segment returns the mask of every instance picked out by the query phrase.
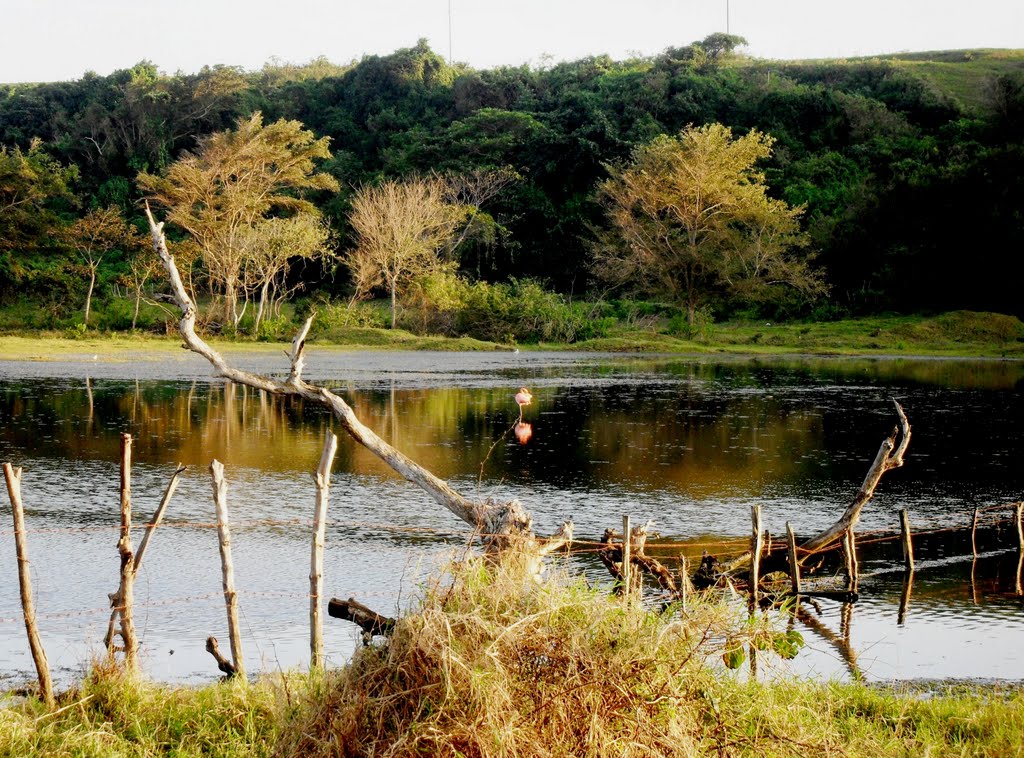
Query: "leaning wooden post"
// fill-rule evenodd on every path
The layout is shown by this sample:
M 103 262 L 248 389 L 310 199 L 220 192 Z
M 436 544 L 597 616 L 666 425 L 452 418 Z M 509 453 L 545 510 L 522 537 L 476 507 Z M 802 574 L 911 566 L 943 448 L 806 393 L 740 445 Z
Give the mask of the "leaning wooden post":
M 623 516 L 623 533 L 622 566 L 623 596 L 628 601 L 630 596 L 631 586 L 631 541 L 630 518 L 628 514 Z
M 229 524 L 229 516 L 226 498 L 227 484 L 224 478 L 224 465 L 214 459 L 210 466 L 217 521 L 217 525 L 223 577 L 222 583 L 227 612 L 228 627 L 232 661 L 236 674 L 241 680 L 245 681 L 245 673 L 237 606 L 237 594 L 234 587 L 233 564 L 231 552 L 231 540 Z
M 797 555 L 797 551 L 795 535 L 790 523 L 787 520 L 786 525 L 788 547 L 788 551 L 791 579 L 791 590 L 794 595 L 799 595 L 801 591 L 801 582 L 799 560 Z
M 971 527 L 971 541 L 973 557 L 976 561 L 978 553 L 977 551 L 976 534 L 979 515 L 979 508 L 974 508 Z
M 327 512 L 329 496 L 331 470 L 337 449 L 337 436 L 328 431 L 319 465 L 314 475 L 317 490 L 316 495 L 311 558 L 310 587 L 310 627 L 311 669 L 324 666 L 323 625 L 321 611 L 323 564 Z
M 135 669 L 137 662 L 137 644 L 133 616 L 133 590 L 135 573 L 134 568 L 134 555 L 131 537 L 132 517 L 131 490 L 131 460 L 132 434 L 121 433 L 120 508 L 121 521 L 119 541 L 117 545 L 121 563 L 119 588 L 113 599 L 115 605 L 119 611 L 121 620 L 121 634 L 124 650 L 126 667 L 130 670 Z M 108 651 L 112 643 L 112 639 L 108 644 Z
M 760 577 L 760 562 L 763 549 L 763 534 L 761 526 L 761 504 L 756 504 L 751 507 L 752 524 L 751 551 L 752 559 L 750 577 L 750 589 L 752 602 L 756 604 L 758 600 L 758 589 Z
M 900 521 L 902 552 L 905 570 L 913 573 L 915 564 L 911 532 L 908 515 L 906 509 L 900 509 Z
M 40 695 L 49 709 L 56 705 L 47 658 L 37 629 L 32 591 L 24 516 L 24 511 L 21 496 L 21 468 L 14 469 L 10 463 L 3 463 L 3 469 L 13 513 L 13 524 L 18 565 L 20 591 L 24 620 L 31 653 L 37 672 L 40 689 Z

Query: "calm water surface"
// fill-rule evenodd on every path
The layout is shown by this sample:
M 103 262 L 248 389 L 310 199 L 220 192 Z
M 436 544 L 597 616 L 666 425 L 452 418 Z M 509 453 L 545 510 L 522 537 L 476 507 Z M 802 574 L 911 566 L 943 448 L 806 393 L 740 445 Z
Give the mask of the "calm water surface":
M 894 419 L 890 398 L 901 400 L 915 429 L 906 467 L 888 474 L 862 518 L 861 530 L 895 529 L 899 509 L 907 508 L 917 529 L 963 526 L 974 507 L 1017 501 L 1023 495 L 1024 369 L 1020 363 L 889 359 L 770 359 L 642 358 L 578 354 L 323 353 L 311 353 L 306 378 L 337 388 L 371 428 L 468 495 L 518 497 L 528 506 L 541 533 L 573 517 L 581 539 L 595 539 L 628 512 L 636 521 L 654 519 L 660 533 L 696 557 L 705 545 L 722 554 L 737 551 L 749 530 L 750 504 L 761 503 L 768 529 L 782 535 L 787 519 L 803 535 L 826 527 L 848 504 Z M 190 467 L 146 556 L 135 592 L 146 670 L 156 679 L 172 681 L 210 681 L 218 672 L 202 648 L 207 634 L 227 636 L 207 465 L 215 457 L 226 465 L 244 641 L 249 669 L 294 668 L 308 661 L 308 556 L 314 492 L 310 477 L 331 420 L 323 411 L 211 380 L 204 361 L 184 352 L 164 360 L 0 362 L 0 460 L 22 466 L 36 602 L 44 644 L 59 680 L 70 683 L 100 646 L 108 614 L 106 596 L 117 587 L 118 451 L 121 431 L 134 434 L 134 497 L 137 521 L 149 517 L 177 461 Z M 828 600 L 799 625 L 809 647 L 780 670 L 846 678 L 854 669 L 871 680 L 954 678 L 1024 680 L 1024 603 L 1013 591 L 1015 533 L 989 529 L 973 582 L 962 538 L 932 539 L 920 547 L 919 566 L 903 623 L 898 612 L 904 582 L 893 545 L 865 547 L 860 602 L 847 608 Z M 334 471 L 325 572 L 327 592 L 391 612 L 415 598 L 422 578 L 467 541 L 464 525 L 343 435 Z M 20 616 L 14 549 L 8 514 L 0 524 L 0 677 L 9 682 L 30 677 L 32 668 Z M 535 435 L 526 446 L 504 437 L 518 413 L 511 396 L 523 384 L 536 396 L 526 415 Z M 352 625 L 327 619 L 327 653 L 332 664 L 345 662 L 358 640 Z M 245 354 L 235 362 L 255 371 L 284 373 L 285 359 Z M 601 583 L 608 578 L 590 557 L 575 556 L 572 564 Z

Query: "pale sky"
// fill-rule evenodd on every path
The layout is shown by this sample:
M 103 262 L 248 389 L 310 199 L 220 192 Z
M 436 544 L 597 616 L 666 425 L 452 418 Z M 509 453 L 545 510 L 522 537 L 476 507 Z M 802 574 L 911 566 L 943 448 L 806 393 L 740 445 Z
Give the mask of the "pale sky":
M 618 60 L 634 53 L 649 55 L 726 30 L 727 6 L 730 32 L 748 38 L 747 53 L 760 58 L 782 59 L 857 56 L 896 52 L 981 47 L 1024 48 L 1024 0 L 682 0 L 155 0 L 0 0 L 0 82 L 75 80 L 89 70 L 105 75 L 148 58 L 165 72 L 195 72 L 204 65 L 225 64 L 256 70 L 273 57 L 300 64 L 321 55 L 339 64 L 370 54 L 387 54 L 425 37 L 436 52 L 477 68 L 568 60 L 605 52 Z M 449 44 L 449 7 L 451 12 L 451 48 Z

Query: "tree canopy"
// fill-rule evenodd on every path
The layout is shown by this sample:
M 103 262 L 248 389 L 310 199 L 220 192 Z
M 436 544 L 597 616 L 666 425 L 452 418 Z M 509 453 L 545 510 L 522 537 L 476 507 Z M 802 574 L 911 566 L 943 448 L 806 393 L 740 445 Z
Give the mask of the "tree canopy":
M 611 230 L 601 235 L 595 249 L 595 269 L 599 277 L 614 284 L 627 285 L 644 294 L 662 296 L 684 305 L 692 328 L 697 309 L 719 289 L 734 295 L 769 297 L 768 288 L 785 283 L 810 294 L 822 290 L 822 281 L 792 252 L 808 243 L 797 222 L 800 211 L 767 196 L 763 175 L 755 165 L 770 156 L 772 138 L 755 130 L 734 139 L 730 128 L 713 123 L 705 127 L 687 127 L 676 137 L 661 136 L 638 148 L 627 165 L 609 168 L 610 178 L 600 185 L 599 196 L 607 211 Z

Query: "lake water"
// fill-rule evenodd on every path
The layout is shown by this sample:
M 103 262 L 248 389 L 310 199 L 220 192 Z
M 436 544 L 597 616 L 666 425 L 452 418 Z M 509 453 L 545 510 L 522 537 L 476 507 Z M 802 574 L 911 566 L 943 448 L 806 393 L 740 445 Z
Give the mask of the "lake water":
M 903 507 L 917 530 L 963 527 L 973 508 L 1012 502 L 1024 496 L 1020 456 L 1024 441 L 1024 366 L 1019 362 L 887 359 L 762 359 L 535 353 L 511 354 L 373 353 L 313 350 L 305 377 L 337 388 L 369 427 L 468 495 L 520 498 L 532 512 L 538 532 L 547 533 L 571 516 L 581 540 L 594 540 L 628 513 L 637 522 L 654 519 L 662 538 L 694 558 L 705 548 L 723 555 L 742 551 L 752 503 L 762 503 L 765 525 L 779 536 L 787 520 L 807 536 L 831 524 L 853 497 L 881 441 L 896 423 L 890 398 L 902 402 L 915 432 L 904 468 L 888 473 L 863 515 L 860 531 L 895 530 Z M 212 380 L 206 362 L 184 351 L 152 360 L 0 361 L 0 460 L 24 467 L 23 489 L 40 632 L 57 680 L 68 685 L 100 649 L 117 576 L 119 434 L 135 436 L 133 490 L 137 522 L 149 518 L 177 461 L 190 466 L 149 549 L 135 590 L 144 669 L 155 679 L 172 682 L 208 682 L 218 675 L 202 645 L 209 633 L 227 639 L 208 465 L 216 457 L 226 468 L 245 651 L 249 670 L 303 667 L 308 660 L 309 525 L 315 496 L 311 476 L 332 420 L 322 410 Z M 972 568 L 969 543 L 954 531 L 922 540 L 909 605 L 900 619 L 902 584 L 898 544 L 863 541 L 861 599 L 850 606 L 822 599 L 798 625 L 808 644 L 795 660 L 776 667 L 800 675 L 847 678 L 853 671 L 872 681 L 937 679 L 1024 680 L 1024 602 L 1014 591 L 1016 533 L 1006 525 L 983 530 L 982 556 Z M 334 471 L 324 581 L 329 596 L 354 597 L 386 614 L 410 603 L 426 573 L 467 543 L 465 525 L 342 434 Z M 10 685 L 33 677 L 22 624 L 9 507 L 4 498 L 0 526 L 0 680 Z M 324 625 L 329 663 L 342 664 L 358 643 L 356 628 L 328 617 Z M 526 413 L 534 437 L 524 446 L 506 433 L 518 413 L 512 395 L 526 385 L 536 398 Z M 283 375 L 287 360 L 265 354 L 239 354 L 232 359 L 245 368 Z M 596 582 L 609 582 L 601 565 L 585 552 L 568 560 Z M 984 518 L 1009 518 L 1008 508 Z

